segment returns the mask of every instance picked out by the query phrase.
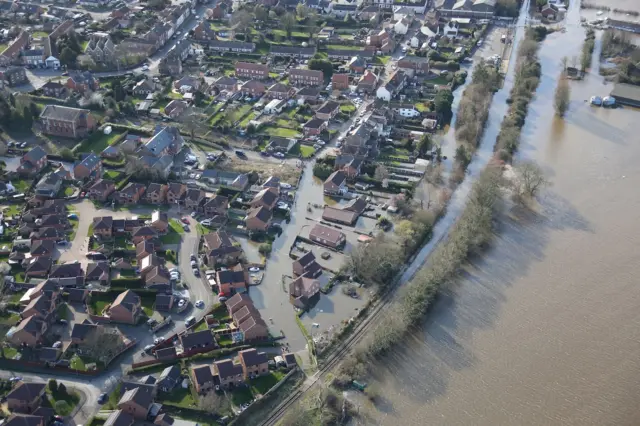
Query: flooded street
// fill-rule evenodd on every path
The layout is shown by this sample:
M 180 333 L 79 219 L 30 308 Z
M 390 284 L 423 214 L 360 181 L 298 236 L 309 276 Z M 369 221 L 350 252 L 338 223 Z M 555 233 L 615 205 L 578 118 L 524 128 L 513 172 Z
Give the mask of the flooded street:
M 395 425 L 512 425 L 517 424 L 634 425 L 640 422 L 640 409 L 635 401 L 640 388 L 639 366 L 640 362 L 640 291 L 636 277 L 640 272 L 637 225 L 640 218 L 639 171 L 637 165 L 640 160 L 640 111 L 628 108 L 608 110 L 588 106 L 584 101 L 594 94 L 606 96 L 613 86 L 603 84 L 595 66 L 584 81 L 571 82 L 572 104 L 565 120 L 554 118 L 553 95 L 561 69 L 561 58 L 578 53 L 585 33 L 579 24 L 577 3 L 569 9 L 567 32 L 549 35 L 540 52 L 543 76 L 523 130 L 519 159 L 534 159 L 546 170 L 553 185 L 542 194 L 535 211 L 509 206 L 498 222 L 493 246 L 468 266 L 463 276 L 438 299 L 422 328 L 407 339 L 406 343 L 376 367 L 378 387 L 383 398 L 377 409 L 362 401 L 368 424 Z M 599 54 L 599 33 L 594 58 Z

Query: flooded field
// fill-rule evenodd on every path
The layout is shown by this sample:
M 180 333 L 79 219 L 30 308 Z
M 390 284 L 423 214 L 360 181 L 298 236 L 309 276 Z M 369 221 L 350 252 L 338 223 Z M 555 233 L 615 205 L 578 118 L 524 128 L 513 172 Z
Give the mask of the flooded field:
M 640 388 L 640 290 L 636 277 L 640 273 L 638 224 L 640 217 L 640 171 L 637 166 L 640 159 L 640 111 L 627 108 L 608 110 L 590 106 L 584 101 L 594 94 L 607 95 L 613 86 L 603 84 L 595 63 L 585 81 L 571 82 L 572 96 L 571 108 L 564 120 L 554 117 L 553 98 L 563 56 L 572 56 L 581 47 L 584 31 L 579 25 L 580 11 L 575 3 L 569 10 L 567 32 L 549 35 L 540 52 L 543 76 L 525 125 L 519 159 L 535 159 L 547 172 L 553 185 L 543 193 L 533 211 L 507 204 L 497 226 L 494 243 L 482 256 L 472 261 L 459 281 L 451 285 L 435 304 L 421 329 L 407 338 L 406 342 L 376 367 L 377 375 L 371 384 L 378 387 L 383 400 L 376 409 L 363 400 L 361 410 L 367 414 L 366 424 L 395 425 L 529 425 L 550 424 L 589 425 L 637 425 L 640 421 L 640 409 L 636 401 Z M 599 33 L 594 58 L 599 55 Z

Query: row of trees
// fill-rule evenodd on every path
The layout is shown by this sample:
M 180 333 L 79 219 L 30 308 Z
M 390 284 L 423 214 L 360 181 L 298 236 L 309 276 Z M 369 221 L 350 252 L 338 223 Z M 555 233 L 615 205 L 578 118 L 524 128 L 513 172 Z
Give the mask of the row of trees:
M 533 28 L 528 28 L 517 54 L 514 84 L 508 100 L 510 105 L 497 140 L 496 149 L 500 158 L 505 161 L 510 161 L 512 155 L 519 145 L 521 129 L 524 124 L 529 104 L 540 82 L 541 66 L 538 60 L 539 40 L 541 39 L 540 30 Z

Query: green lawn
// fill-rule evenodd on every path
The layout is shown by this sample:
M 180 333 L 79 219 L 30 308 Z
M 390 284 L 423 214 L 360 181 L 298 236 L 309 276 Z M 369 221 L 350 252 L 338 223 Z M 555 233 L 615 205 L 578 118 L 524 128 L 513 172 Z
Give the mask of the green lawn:
M 347 114 L 352 114 L 356 109 L 355 105 L 349 103 L 347 104 L 342 104 L 340 107 L 340 111 Z
M 300 145 L 300 152 L 303 158 L 309 158 L 317 151 L 312 146 L 304 145 Z
M 23 193 L 27 191 L 30 187 L 32 183 L 32 181 L 27 180 L 23 179 L 19 179 L 11 182 L 19 193 Z
M 156 399 L 163 404 L 171 405 L 186 408 L 193 408 L 197 405 L 197 401 L 194 398 L 192 393 L 191 388 L 186 389 L 179 387 L 168 393 L 159 392 Z
M 77 370 L 82 371 L 86 371 L 86 366 L 83 360 L 76 354 L 74 354 L 72 358 L 70 360 L 70 364 L 71 368 Z
M 300 133 L 295 130 L 281 127 L 273 127 L 269 126 L 264 128 L 264 133 L 270 136 L 276 136 L 288 138 L 296 138 L 300 136 Z
M 121 386 L 119 383 L 116 387 L 109 395 L 108 401 L 103 405 L 102 409 L 105 410 L 112 410 L 116 409 L 120 398 Z
M 74 192 L 74 188 L 70 186 L 68 186 L 64 188 L 64 195 L 67 197 L 72 196 Z
M 201 331 L 206 330 L 208 329 L 208 325 L 207 325 L 206 321 L 202 321 L 193 331 Z
M 89 226 L 87 234 L 87 237 L 91 237 L 93 234 L 93 224 L 92 222 Z
M 183 95 L 178 92 L 176 92 L 172 91 L 168 93 L 167 96 L 172 99 L 182 99 L 183 97 Z
M 112 170 L 108 170 L 104 172 L 103 177 L 105 179 L 107 179 L 112 180 L 116 182 L 121 180 L 124 176 L 124 174 L 122 171 Z
M 43 31 L 37 31 L 33 33 L 32 34 L 32 38 L 44 38 L 48 37 L 48 33 L 47 33 Z
M 101 299 L 97 292 L 93 292 L 89 306 L 92 312 L 96 315 L 100 315 L 106 307 L 107 305 L 111 303 L 111 300 L 106 299 L 108 298 Z
M 228 336 L 224 335 L 226 336 L 223 336 L 219 337 L 218 342 L 220 346 L 229 346 L 233 344 L 233 340 Z
M 15 357 L 18 353 L 17 349 L 16 349 L 12 347 L 4 347 L 3 350 L 4 357 L 8 359 L 14 359 Z
M 415 104 L 416 109 L 420 112 L 426 112 L 430 111 L 430 110 L 429 106 L 425 103 L 421 102 Z
M 57 309 L 57 315 L 58 319 L 63 319 L 67 320 L 70 318 L 70 314 L 71 314 L 68 307 L 66 303 L 62 303 L 64 304 L 59 305 Z
M 225 115 L 225 119 L 229 124 L 233 124 L 246 114 L 248 114 L 252 107 L 251 105 L 246 104 L 237 108 L 233 108 L 226 110 Z
M 250 388 L 244 387 L 239 388 L 235 388 L 231 393 L 231 398 L 232 402 L 235 406 L 239 406 L 246 403 L 250 403 L 253 399 L 253 395 Z
M 287 37 L 287 35 L 286 31 L 277 29 L 270 30 L 274 36 Z M 294 30 L 291 34 L 292 37 L 306 38 L 310 37 L 308 33 L 299 32 Z M 344 49 L 344 46 L 339 47 Z
M 153 295 L 145 295 L 140 297 L 141 299 L 141 303 L 143 311 L 147 317 L 152 317 L 154 312 L 155 296 Z
M 248 126 L 251 120 L 253 120 L 255 117 L 255 113 L 251 112 L 239 123 L 239 126 L 244 128 Z
M 181 235 L 185 232 L 181 224 L 178 220 L 174 219 L 170 219 L 169 226 L 169 232 L 165 235 L 161 236 L 161 241 L 165 244 L 178 244 L 181 239 Z
M 279 371 L 273 371 L 267 375 L 259 377 L 250 381 L 250 388 L 254 395 L 261 394 L 263 395 L 277 383 L 284 378 L 285 374 Z
M 69 241 L 73 241 L 73 239 L 74 239 L 79 225 L 79 221 L 74 219 L 70 219 L 69 221 L 72 226 L 72 232 L 69 237 Z
M 14 314 L 5 311 L 5 312 L 1 313 L 0 316 L 0 324 L 13 325 L 17 323 L 20 319 L 20 315 L 18 314 Z
M 22 206 L 13 204 L 2 208 L 4 216 L 16 216 L 20 214 L 21 212 L 21 207 Z
M 88 139 L 82 143 L 78 149 L 80 152 L 84 152 L 91 151 L 98 154 L 102 152 L 107 146 L 110 146 L 116 143 L 123 134 L 118 132 L 113 132 L 107 135 L 100 131 L 98 131 L 91 135 Z

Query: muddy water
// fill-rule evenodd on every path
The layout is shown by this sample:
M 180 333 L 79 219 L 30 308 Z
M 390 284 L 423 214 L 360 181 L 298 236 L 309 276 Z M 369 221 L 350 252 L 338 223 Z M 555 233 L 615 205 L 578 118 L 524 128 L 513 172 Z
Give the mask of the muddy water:
M 553 96 L 562 57 L 578 54 L 584 32 L 577 24 L 580 13 L 575 6 L 570 9 L 567 32 L 548 36 L 541 51 L 543 78 L 525 126 L 519 159 L 536 159 L 547 171 L 554 185 L 542 194 L 534 211 L 508 206 L 498 224 L 493 245 L 482 257 L 474 260 L 464 273 L 435 304 L 426 322 L 378 368 L 377 384 L 384 400 L 376 410 L 362 401 L 361 411 L 370 416 L 366 424 L 398 425 L 538 425 L 542 424 L 597 425 L 634 425 L 640 423 L 640 407 L 637 402 L 640 386 L 640 288 L 636 277 L 640 275 L 639 233 L 640 213 L 640 169 L 640 111 L 629 109 L 606 110 L 589 106 L 584 100 L 595 94 L 606 95 L 611 88 L 595 73 L 581 82 L 572 82 L 572 106 L 564 121 L 553 117 Z

